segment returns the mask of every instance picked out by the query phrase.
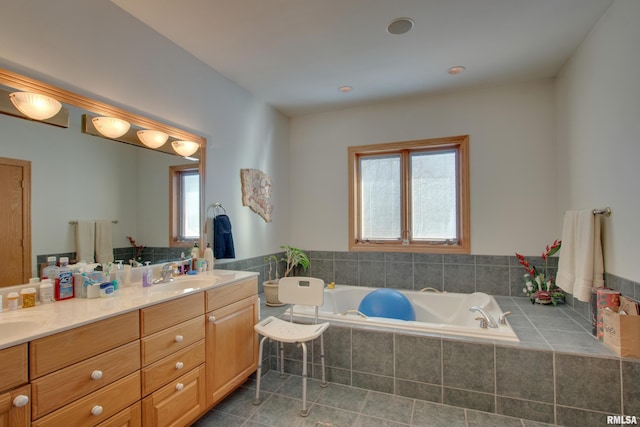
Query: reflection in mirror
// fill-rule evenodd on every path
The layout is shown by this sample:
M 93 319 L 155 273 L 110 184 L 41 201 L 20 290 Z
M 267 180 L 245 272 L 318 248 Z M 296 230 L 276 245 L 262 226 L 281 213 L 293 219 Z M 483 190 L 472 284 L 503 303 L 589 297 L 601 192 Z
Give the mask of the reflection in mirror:
M 135 251 L 126 236 L 131 236 L 143 247 L 142 260 L 154 263 L 178 258 L 192 242 L 174 242 L 170 237 L 170 201 L 169 174 L 172 167 L 189 165 L 198 169 L 200 182 L 199 209 L 202 218 L 203 195 L 205 139 L 191 133 L 31 79 L 0 68 L 0 86 L 6 93 L 0 93 L 0 129 L 0 158 L 7 160 L 0 163 L 0 174 L 16 159 L 30 165 L 30 200 L 18 208 L 27 212 L 23 220 L 13 228 L 20 228 L 20 239 L 27 239 L 31 244 L 31 252 L 23 255 L 6 247 L 3 253 L 16 253 L 27 260 L 15 260 L 16 269 L 24 269 L 17 276 L 23 278 L 16 283 L 24 283 L 39 274 L 39 264 L 46 261 L 47 255 L 67 256 L 75 260 L 76 250 L 76 226 L 69 223 L 80 220 L 117 220 L 112 229 L 112 241 L 115 259 L 129 260 Z M 8 93 L 18 90 L 28 90 L 45 94 L 61 101 L 68 121 L 66 129 L 62 123 L 47 127 L 40 121 L 15 119 L 24 116 L 8 101 Z M 136 131 L 151 128 L 170 135 L 170 140 L 195 140 L 201 149 L 189 160 L 174 154 L 169 143 L 166 150 L 149 149 L 139 142 Z M 89 133 L 84 133 L 83 115 L 117 117 L 131 123 L 131 129 L 120 139 L 132 137 L 130 141 L 119 142 Z M 203 224 L 199 221 L 201 244 L 204 239 Z M 17 284 L 6 282 L 0 276 L 0 287 Z M 2 228 L 0 237 L 4 242 L 8 230 Z M 7 103 L 14 109 L 11 114 L 3 110 Z M 0 215 L 16 216 L 15 212 L 0 212 Z M 56 115 L 47 121 L 55 121 Z

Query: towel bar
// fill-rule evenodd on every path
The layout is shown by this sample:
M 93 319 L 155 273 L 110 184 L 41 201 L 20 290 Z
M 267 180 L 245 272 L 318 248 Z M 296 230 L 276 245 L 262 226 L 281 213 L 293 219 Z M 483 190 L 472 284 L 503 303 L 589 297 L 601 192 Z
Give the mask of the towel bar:
M 593 212 L 594 215 L 600 214 L 608 217 L 611 215 L 611 211 L 612 212 L 610 207 L 605 207 L 607 208 L 599 209 L 594 209 Z
M 69 224 L 72 225 L 77 225 L 78 223 L 77 219 L 76 221 L 69 221 Z M 114 224 L 118 224 L 120 222 L 117 219 L 115 220 L 110 221 Z

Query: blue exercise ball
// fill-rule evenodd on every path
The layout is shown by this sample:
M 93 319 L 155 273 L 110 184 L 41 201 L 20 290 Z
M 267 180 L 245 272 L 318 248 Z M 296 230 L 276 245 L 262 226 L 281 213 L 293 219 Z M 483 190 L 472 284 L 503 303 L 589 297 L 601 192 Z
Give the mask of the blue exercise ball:
M 374 317 L 380 317 L 414 321 L 416 320 L 415 311 L 409 299 L 397 290 L 385 288 L 382 288 L 371 292 L 364 297 L 359 306 L 358 310 L 367 316 Z

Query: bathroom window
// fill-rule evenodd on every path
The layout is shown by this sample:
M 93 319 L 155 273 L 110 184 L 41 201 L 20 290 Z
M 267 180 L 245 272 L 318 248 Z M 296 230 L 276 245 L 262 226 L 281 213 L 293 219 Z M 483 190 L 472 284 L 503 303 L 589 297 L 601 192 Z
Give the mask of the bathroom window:
M 349 230 L 350 250 L 367 251 L 465 253 L 470 252 L 469 231 L 468 135 L 454 137 L 349 147 Z
M 170 166 L 171 186 L 171 221 L 170 219 L 171 226 L 172 246 L 192 246 L 194 242 L 198 241 L 200 237 L 199 229 L 200 225 L 200 180 L 198 168 L 192 165 Z

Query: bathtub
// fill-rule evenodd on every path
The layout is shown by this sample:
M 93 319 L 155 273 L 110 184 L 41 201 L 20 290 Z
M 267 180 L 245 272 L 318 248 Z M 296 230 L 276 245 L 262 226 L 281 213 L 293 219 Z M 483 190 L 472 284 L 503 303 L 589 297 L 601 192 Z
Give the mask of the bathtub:
M 481 328 L 480 323 L 476 318 L 481 316 L 479 312 L 470 312 L 469 307 L 478 306 L 491 315 L 497 322 L 502 311 L 494 297 L 480 292 L 469 293 L 445 293 L 409 291 L 400 290 L 411 302 L 414 308 L 416 316 L 416 321 L 408 321 L 377 317 L 366 317 L 357 312 L 361 300 L 370 292 L 380 288 L 340 285 L 336 285 L 334 289 L 325 288 L 324 304 L 319 309 L 319 319 L 351 323 L 366 326 L 375 326 L 412 331 L 420 331 L 429 333 L 462 336 L 516 342 L 520 341 L 507 320 L 507 325 L 498 324 L 498 328 Z M 288 315 L 292 309 L 294 316 L 314 317 L 314 308 L 296 305 L 287 310 Z

